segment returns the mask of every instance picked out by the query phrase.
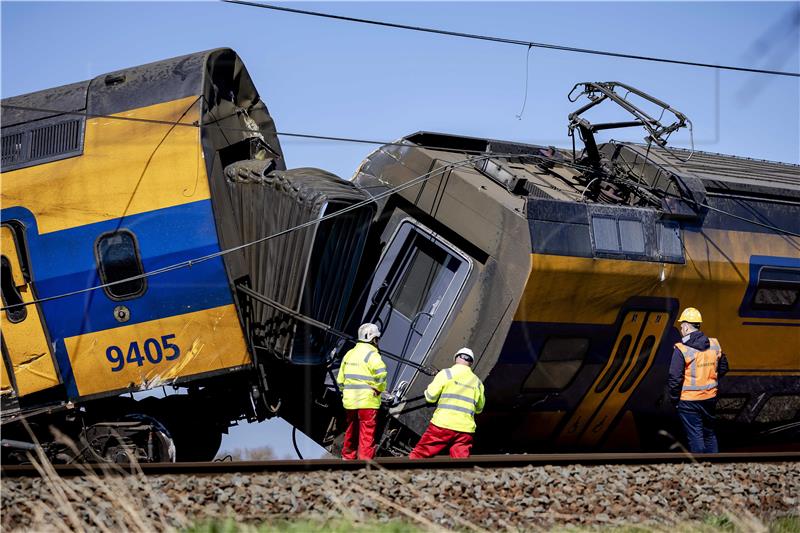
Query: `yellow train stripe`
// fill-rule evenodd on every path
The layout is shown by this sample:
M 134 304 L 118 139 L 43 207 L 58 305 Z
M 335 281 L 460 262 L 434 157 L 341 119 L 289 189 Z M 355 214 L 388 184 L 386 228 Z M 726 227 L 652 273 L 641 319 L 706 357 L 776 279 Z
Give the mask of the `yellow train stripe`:
M 17 393 L 20 397 L 58 385 L 60 380 L 45 333 L 38 307 L 34 305 L 29 305 L 24 308 L 26 312 L 25 318 L 17 322 L 12 322 L 7 311 L 0 312 L 0 333 L 12 367 L 12 371 L 16 382 Z M 22 275 L 22 267 L 13 231 L 6 224 L 0 227 L 0 245 L 3 257 L 11 268 L 13 281 L 23 302 L 30 302 L 34 300 L 31 288 Z M 3 388 L 10 384 L 10 377 L 6 375 L 7 371 L 4 363 Z
M 21 206 L 33 212 L 41 234 L 207 199 L 210 195 L 198 128 L 183 127 L 94 117 L 86 121 L 84 155 L 8 172 L 2 174 L 2 208 Z M 115 116 L 193 123 L 199 120 L 201 107 L 197 96 L 185 98 L 119 113 Z
M 146 389 L 169 383 L 172 379 L 246 365 L 251 362 L 234 305 L 226 305 L 215 308 L 92 333 L 65 339 L 66 348 L 71 362 L 78 390 L 82 396 L 133 388 Z
M 639 333 L 645 321 L 646 311 L 630 311 L 626 315 L 620 328 L 616 341 L 605 366 L 589 389 L 563 429 L 558 439 L 559 443 L 568 446 L 577 444 L 581 435 L 585 431 L 591 420 L 592 415 L 599 407 L 610 391 L 616 377 L 621 371 L 629 366 L 635 350 Z
M 0 375 L 0 394 L 4 395 L 14 393 L 8 369 L 4 358 L 3 357 L 2 366 L 2 372 Z
M 632 295 L 677 300 L 680 307 L 694 306 L 700 308 L 704 318 L 703 330 L 709 335 L 718 338 L 733 367 L 767 371 L 774 369 L 787 370 L 800 369 L 800 327 L 753 325 L 754 319 L 744 326 L 738 312 L 750 281 L 750 256 L 797 257 L 800 239 L 767 234 L 711 229 L 698 232 L 684 231 L 686 263 L 680 264 L 561 256 L 541 254 L 531 254 L 531 272 L 514 321 L 542 323 L 612 325 Z M 800 324 L 800 319 L 777 319 L 768 322 Z M 765 344 L 762 340 L 766 335 L 771 341 Z
M 593 416 L 580 440 L 581 445 L 590 446 L 596 446 L 607 431 L 623 407 L 651 367 L 656 357 L 662 337 L 668 326 L 669 314 L 664 312 L 652 312 L 647 315 L 645 326 L 640 336 L 640 340 L 635 351 L 636 356 L 606 398 L 598 412 Z M 630 382 L 630 378 L 635 369 L 639 374 Z M 639 364 L 641 357 L 646 357 L 643 363 Z M 649 352 L 644 352 L 649 346 Z

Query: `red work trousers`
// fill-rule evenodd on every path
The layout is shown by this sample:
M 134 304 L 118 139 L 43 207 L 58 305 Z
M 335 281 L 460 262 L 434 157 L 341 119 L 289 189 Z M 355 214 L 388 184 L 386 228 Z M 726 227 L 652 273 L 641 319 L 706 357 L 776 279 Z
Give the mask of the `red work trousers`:
M 345 433 L 342 454 L 342 458 L 346 460 L 363 459 L 373 459 L 375 454 L 374 436 L 377 423 L 377 409 L 346 409 L 347 427 Z
M 444 448 L 449 446 L 450 457 L 455 458 L 469 458 L 474 436 L 472 434 L 439 427 L 433 424 L 430 424 L 418 443 L 409 456 L 412 459 L 428 458 L 433 457 L 443 450 Z

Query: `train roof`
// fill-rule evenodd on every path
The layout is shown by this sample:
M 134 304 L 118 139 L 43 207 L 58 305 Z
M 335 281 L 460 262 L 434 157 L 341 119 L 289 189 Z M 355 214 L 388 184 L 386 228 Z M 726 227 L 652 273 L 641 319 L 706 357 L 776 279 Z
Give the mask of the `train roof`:
M 54 116 L 61 114 L 37 110 L 44 109 L 71 112 L 86 112 L 94 114 L 110 114 L 133 108 L 203 93 L 203 79 L 207 62 L 223 54 L 236 54 L 230 49 L 215 49 L 172 58 L 102 74 L 88 80 L 2 99 L 3 106 L 12 105 L 30 109 L 2 108 L 2 124 L 6 127 Z
M 201 124 L 214 124 L 221 127 L 232 110 L 244 110 L 255 122 L 261 135 L 278 158 L 278 168 L 285 168 L 280 145 L 272 119 L 241 59 L 231 48 L 217 48 L 127 68 L 99 75 L 89 80 L 2 99 L 3 170 L 8 171 L 62 157 L 59 142 L 43 151 L 47 157 L 31 154 L 29 136 L 34 131 L 45 131 L 44 137 L 55 139 L 58 135 L 58 128 L 68 122 L 85 122 L 86 117 L 105 116 L 194 96 L 201 102 L 204 115 Z M 230 137 L 249 137 L 254 133 L 244 131 L 231 133 Z M 204 128 L 204 136 L 215 135 L 210 128 Z M 83 125 L 77 129 L 82 137 Z
M 569 201 L 595 201 L 607 203 L 620 203 L 610 194 L 594 200 L 586 197 L 587 176 L 599 175 L 605 180 L 612 181 L 623 174 L 629 180 L 637 181 L 642 187 L 657 191 L 675 190 L 674 182 L 691 183 L 705 193 L 721 196 L 729 196 L 800 201 L 800 165 L 754 159 L 736 156 L 653 146 L 615 141 L 600 145 L 602 168 L 598 174 L 582 165 L 580 151 L 574 162 L 572 151 L 555 147 L 426 132 L 418 132 L 406 137 L 401 141 L 417 145 L 422 149 L 440 157 L 447 152 L 482 154 L 498 154 L 488 163 L 481 163 L 482 171 L 497 180 L 504 181 L 520 195 Z

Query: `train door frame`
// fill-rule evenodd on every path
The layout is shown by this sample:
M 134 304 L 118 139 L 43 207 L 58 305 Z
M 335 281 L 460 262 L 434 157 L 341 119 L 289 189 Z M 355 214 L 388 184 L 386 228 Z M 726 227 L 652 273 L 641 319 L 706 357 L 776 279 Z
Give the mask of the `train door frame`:
M 423 304 L 423 308 L 431 308 L 432 312 L 417 311 L 414 318 L 402 317 L 409 321 L 407 337 L 401 353 L 386 346 L 387 350 L 403 358 L 423 364 L 432 346 L 436 343 L 447 320 L 453 312 L 473 269 L 473 261 L 467 254 L 413 218 L 405 217 L 398 222 L 391 235 L 377 264 L 370 288 L 363 321 L 377 323 L 383 332 L 386 326 L 380 319 L 388 303 L 390 317 L 392 313 L 390 300 L 399 291 L 401 281 L 409 271 L 415 250 L 422 249 L 413 242 L 418 239 L 431 244 L 447 255 L 441 264 L 443 269 L 452 271 L 451 279 L 443 286 L 441 275 L 432 281 Z M 401 394 L 417 376 L 418 370 L 397 363 L 395 369 L 390 369 L 388 383 L 389 389 Z M 428 320 L 422 333 L 417 328 L 420 315 L 428 315 Z M 440 297 L 438 301 L 430 305 L 430 299 L 436 284 L 441 284 L 436 292 Z M 408 342 L 412 333 L 420 334 L 413 346 Z M 440 309 L 446 312 L 437 313 Z M 387 360 L 387 365 L 393 364 Z
M 11 241 L 10 248 L 3 242 L 2 257 L 9 267 L 9 273 L 22 302 L 27 303 L 25 316 L 18 320 L 11 320 L 8 311 L 2 311 L 2 328 L 3 332 L 0 336 L 3 361 L 15 395 L 19 398 L 58 386 L 64 382 L 56 359 L 43 313 L 38 303 L 31 303 L 37 301 L 37 296 L 24 227 L 15 221 L 5 221 L 0 225 L 3 241 Z M 49 366 L 44 358 L 45 364 L 30 372 L 39 376 L 39 382 L 29 384 L 27 380 L 20 380 L 14 367 L 18 365 L 31 365 L 42 356 L 27 360 L 18 360 L 14 350 L 10 350 L 8 344 L 16 339 L 7 340 L 9 332 L 13 335 L 20 333 L 28 338 L 28 351 L 49 356 Z M 13 251 L 14 258 L 8 257 L 8 253 Z M 3 306 L 8 305 L 3 295 Z M 27 352 L 21 352 L 23 359 Z M 11 264 L 13 258 L 16 264 Z M 24 330 L 18 331 L 21 326 Z M 20 292 L 19 287 L 24 287 Z

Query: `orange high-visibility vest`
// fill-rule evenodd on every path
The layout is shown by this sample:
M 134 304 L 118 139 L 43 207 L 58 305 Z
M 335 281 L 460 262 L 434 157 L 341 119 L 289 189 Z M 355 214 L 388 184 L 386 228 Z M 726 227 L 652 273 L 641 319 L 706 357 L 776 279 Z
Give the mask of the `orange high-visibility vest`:
M 717 339 L 709 337 L 710 347 L 706 350 L 702 351 L 692 348 L 681 343 L 676 343 L 675 347 L 682 353 L 685 363 L 684 378 L 680 400 L 693 401 L 705 400 L 716 397 L 718 384 L 717 367 L 722 354 L 721 348 Z

